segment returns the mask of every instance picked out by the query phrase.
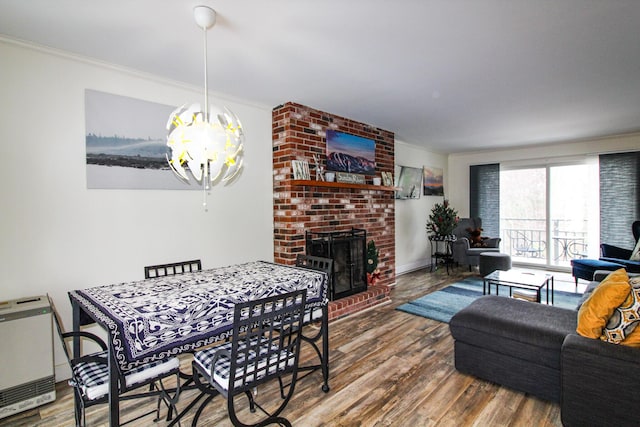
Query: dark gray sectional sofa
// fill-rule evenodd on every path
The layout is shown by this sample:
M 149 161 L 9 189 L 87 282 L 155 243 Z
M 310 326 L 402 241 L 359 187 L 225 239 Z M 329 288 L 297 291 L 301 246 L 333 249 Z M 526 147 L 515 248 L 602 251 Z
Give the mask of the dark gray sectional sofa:
M 455 315 L 450 322 L 450 329 L 455 342 L 455 366 L 461 372 L 476 376 L 543 399 L 560 403 L 562 423 L 566 426 L 640 426 L 640 349 L 585 338 L 576 334 L 577 310 L 571 310 L 503 297 L 487 295 L 478 299 Z M 610 272 L 597 271 L 584 297 Z

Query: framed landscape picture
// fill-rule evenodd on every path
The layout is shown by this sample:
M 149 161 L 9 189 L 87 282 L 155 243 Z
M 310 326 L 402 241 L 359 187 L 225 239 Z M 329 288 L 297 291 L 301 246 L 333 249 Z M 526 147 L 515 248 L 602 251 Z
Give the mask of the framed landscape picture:
M 375 142 L 374 140 L 329 129 L 326 133 L 327 170 L 331 171 L 352 173 L 368 175 L 376 175 L 375 150 Z
M 85 89 L 85 132 L 87 189 L 143 189 L 198 190 L 202 188 L 196 182 L 186 183 L 176 177 L 168 164 L 166 156 L 168 149 L 166 142 L 166 122 L 175 107 L 118 95 Z
M 398 166 L 399 170 L 396 173 L 396 185 L 397 189 L 395 192 L 395 199 L 419 199 L 421 191 L 423 176 L 423 171 L 421 168 L 417 168 L 404 166 Z
M 444 196 L 443 181 L 443 168 L 429 167 L 425 166 L 423 169 L 423 194 L 426 196 Z

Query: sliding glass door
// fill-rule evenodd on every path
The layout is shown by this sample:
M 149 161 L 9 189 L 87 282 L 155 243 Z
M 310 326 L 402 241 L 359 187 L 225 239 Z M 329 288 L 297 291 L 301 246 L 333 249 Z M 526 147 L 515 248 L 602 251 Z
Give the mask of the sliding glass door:
M 537 265 L 547 267 L 569 267 L 571 259 L 597 256 L 599 243 L 598 172 L 596 162 L 583 161 L 563 164 L 536 166 L 515 166 L 501 165 L 500 180 L 501 250 L 510 254 L 514 263 Z

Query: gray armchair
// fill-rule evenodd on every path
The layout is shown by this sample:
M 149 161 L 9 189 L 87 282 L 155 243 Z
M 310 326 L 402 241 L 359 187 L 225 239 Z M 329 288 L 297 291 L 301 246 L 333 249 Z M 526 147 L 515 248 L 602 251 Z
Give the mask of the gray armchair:
M 499 252 L 499 248 L 500 238 L 489 238 L 483 239 L 482 247 L 472 247 L 470 236 L 468 229 L 475 229 L 480 228 L 482 223 L 481 218 L 461 218 L 453 232 L 457 239 L 452 244 L 452 254 L 454 262 L 459 265 L 468 265 L 470 271 L 472 266 L 479 266 L 479 253 L 488 252 Z

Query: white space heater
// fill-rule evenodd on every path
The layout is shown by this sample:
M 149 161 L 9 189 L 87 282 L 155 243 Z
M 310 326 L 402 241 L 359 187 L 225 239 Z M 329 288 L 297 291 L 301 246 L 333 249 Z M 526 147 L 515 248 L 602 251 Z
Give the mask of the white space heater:
M 53 355 L 52 326 L 52 316 L 48 298 L 44 295 L 8 301 L 0 301 L 0 419 L 14 414 L 55 400 L 55 381 Z

